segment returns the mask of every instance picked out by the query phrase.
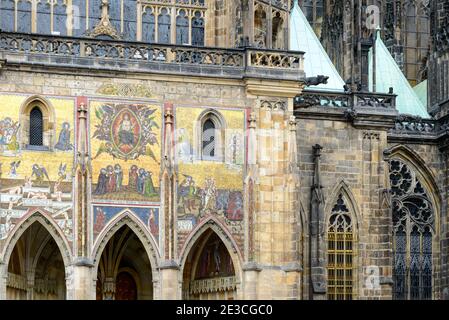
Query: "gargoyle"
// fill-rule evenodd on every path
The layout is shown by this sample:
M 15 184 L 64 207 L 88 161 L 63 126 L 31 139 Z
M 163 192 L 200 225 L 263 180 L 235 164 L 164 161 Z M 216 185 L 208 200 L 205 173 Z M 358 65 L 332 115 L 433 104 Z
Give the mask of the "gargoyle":
M 328 82 L 329 76 L 319 75 L 314 77 L 309 77 L 305 79 L 305 85 L 308 86 L 316 86 L 322 84 L 327 84 Z

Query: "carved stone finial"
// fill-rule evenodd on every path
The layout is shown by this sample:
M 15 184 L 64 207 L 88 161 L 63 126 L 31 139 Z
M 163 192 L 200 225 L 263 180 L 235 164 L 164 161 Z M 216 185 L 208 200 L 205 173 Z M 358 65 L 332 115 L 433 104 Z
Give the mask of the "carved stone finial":
M 101 35 L 105 35 L 117 40 L 121 39 L 121 37 L 119 33 L 115 28 L 110 21 L 109 14 L 109 0 L 102 0 L 101 7 L 102 11 L 101 18 L 100 22 L 95 26 L 93 30 L 87 33 L 87 35 L 94 38 Z
M 297 128 L 297 124 L 296 117 L 292 115 L 289 120 L 289 125 L 290 131 L 294 131 L 295 132 Z
M 358 115 L 356 110 L 349 108 L 346 110 L 345 110 L 344 114 L 345 118 L 349 121 L 354 121 L 357 117 Z
M 166 125 L 167 124 L 173 124 L 173 119 L 174 117 L 173 112 L 171 108 L 167 108 L 165 111 L 164 116 Z
M 0 71 L 3 69 L 6 64 L 6 59 L 0 59 Z
M 83 102 L 79 104 L 78 110 L 79 118 L 82 119 L 87 119 L 87 113 L 88 111 L 86 106 L 84 102 Z
M 251 112 L 248 119 L 249 127 L 251 129 L 256 129 L 257 124 L 256 115 L 254 112 Z
M 321 157 L 321 152 L 323 148 L 321 145 L 317 144 L 313 146 L 314 156 L 315 158 L 320 157 Z

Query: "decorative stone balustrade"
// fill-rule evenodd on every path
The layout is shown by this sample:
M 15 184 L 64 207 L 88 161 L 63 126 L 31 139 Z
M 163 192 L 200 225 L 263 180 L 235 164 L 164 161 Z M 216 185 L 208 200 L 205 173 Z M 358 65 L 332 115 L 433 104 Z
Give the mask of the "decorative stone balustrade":
M 419 117 L 406 116 L 401 115 L 397 119 L 395 123 L 395 127 L 389 131 L 393 134 L 404 134 L 425 135 L 434 135 L 441 131 L 442 127 L 435 120 L 423 119 Z
M 125 70 L 150 71 L 181 74 L 199 74 L 205 76 L 213 76 L 241 78 L 251 75 L 258 77 L 288 80 L 302 80 L 304 76 L 303 67 L 303 53 L 249 48 L 230 49 L 169 45 L 94 39 L 14 33 L 0 32 L 0 59 L 6 59 L 8 63 L 55 64 L 59 66 L 84 67 L 104 69 L 116 69 Z
M 38 293 L 49 294 L 56 294 L 57 292 L 57 285 L 56 280 L 50 279 L 36 279 L 34 285 L 34 291 Z
M 384 94 L 365 92 L 343 93 L 323 91 L 319 91 L 305 90 L 301 95 L 296 98 L 295 105 L 296 108 L 323 107 L 329 107 L 359 109 L 363 109 L 367 108 L 385 110 L 395 110 L 395 95 L 389 94 Z
M 190 286 L 190 293 L 193 294 L 211 293 L 216 292 L 230 291 L 236 289 L 236 277 L 223 277 L 219 278 L 207 279 L 197 280 L 191 281 Z
M 20 290 L 27 290 L 27 281 L 25 277 L 12 273 L 8 272 L 7 283 L 7 285 L 8 287 Z

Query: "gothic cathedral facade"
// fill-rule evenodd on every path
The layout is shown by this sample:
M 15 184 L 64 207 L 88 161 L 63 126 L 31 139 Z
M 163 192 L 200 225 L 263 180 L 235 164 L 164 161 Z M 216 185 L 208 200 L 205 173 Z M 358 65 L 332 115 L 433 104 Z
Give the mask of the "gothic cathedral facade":
M 380 78 L 370 91 L 369 72 L 362 62 L 373 60 L 359 43 L 343 41 L 342 29 L 355 30 L 358 19 L 346 19 L 343 12 L 352 1 L 230 0 L 0 0 L 0 299 L 146 300 L 153 299 L 293 299 L 345 300 L 360 299 L 449 299 L 448 129 L 449 73 L 449 0 L 421 1 L 428 15 L 414 20 L 427 21 L 428 29 L 414 30 L 395 16 L 381 21 L 402 26 L 424 44 L 410 50 L 409 35 L 386 28 L 379 33 L 397 63 L 412 85 L 428 78 L 427 118 L 402 112 L 404 91 L 384 90 Z M 313 30 L 319 33 L 330 60 L 347 83 L 336 90 L 319 90 L 330 75 L 309 69 L 307 51 L 292 49 L 292 37 L 297 31 L 299 6 L 304 8 Z M 422 65 L 405 57 L 413 50 L 427 58 Z M 367 32 L 358 40 L 374 38 Z M 322 19 L 328 9 L 330 20 Z

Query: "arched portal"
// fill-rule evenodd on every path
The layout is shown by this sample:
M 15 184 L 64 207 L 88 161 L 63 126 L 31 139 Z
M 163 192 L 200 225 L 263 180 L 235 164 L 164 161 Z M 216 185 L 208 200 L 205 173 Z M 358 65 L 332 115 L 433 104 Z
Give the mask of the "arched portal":
M 102 253 L 98 266 L 96 291 L 97 300 L 151 300 L 153 297 L 153 290 L 152 267 L 147 253 L 142 243 L 138 237 L 129 226 L 123 225 L 112 237 L 108 242 Z
M 183 299 L 196 300 L 232 300 L 236 298 L 237 286 L 235 267 L 227 248 L 218 235 L 210 228 L 197 240 L 186 259 L 183 271 Z
M 7 271 L 6 298 L 9 300 L 62 300 L 66 298 L 66 291 L 65 268 L 64 261 L 58 246 L 55 240 L 44 226 L 38 222 L 34 222 L 20 237 L 16 243 L 10 257 Z

